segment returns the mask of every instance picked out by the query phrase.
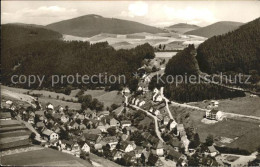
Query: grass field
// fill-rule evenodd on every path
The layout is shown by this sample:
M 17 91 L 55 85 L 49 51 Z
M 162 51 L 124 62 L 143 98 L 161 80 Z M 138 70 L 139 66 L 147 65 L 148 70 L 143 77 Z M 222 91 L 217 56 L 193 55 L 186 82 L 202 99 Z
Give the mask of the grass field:
M 3 165 L 22 166 L 26 165 L 35 166 L 73 166 L 84 167 L 88 167 L 92 166 L 89 162 L 71 155 L 47 148 L 40 150 L 31 151 L 20 153 L 5 156 L 1 157 L 1 164 Z
M 185 126 L 190 126 L 191 123 L 194 126 L 195 130 L 199 135 L 202 142 L 204 142 L 207 137 L 209 134 L 213 135 L 216 139 L 221 137 L 225 138 L 229 138 L 233 140 L 233 142 L 229 143 L 227 143 L 217 142 L 218 145 L 224 145 L 229 147 L 245 149 L 251 152 L 255 151 L 260 144 L 260 130 L 260 126 L 259 128 L 260 123 L 239 120 L 225 119 L 222 121 L 218 122 L 214 124 L 206 124 L 200 121 L 204 118 L 202 117 L 206 114 L 204 112 L 193 109 L 186 109 L 180 107 L 170 106 L 170 109 L 173 115 L 177 121 L 184 120 L 184 126 L 186 122 L 190 122 Z M 185 120 L 184 118 L 187 113 L 189 113 L 189 118 L 187 119 L 191 121 L 189 121 Z
M 260 97 L 249 97 L 248 93 L 246 97 L 241 97 L 230 99 L 225 99 L 219 100 L 219 105 L 218 110 L 220 110 L 224 112 L 234 113 L 238 114 L 247 115 L 256 116 L 260 117 Z M 203 108 L 204 108 L 209 104 L 206 102 L 195 102 L 191 103 L 188 104 L 196 106 Z

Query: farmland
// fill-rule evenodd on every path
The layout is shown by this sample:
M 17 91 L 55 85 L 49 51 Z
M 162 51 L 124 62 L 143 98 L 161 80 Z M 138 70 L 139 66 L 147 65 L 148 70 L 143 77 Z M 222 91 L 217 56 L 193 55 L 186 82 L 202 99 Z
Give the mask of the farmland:
M 1 157 L 1 160 L 3 165 L 11 165 L 15 166 L 17 165 L 21 166 L 25 165 L 40 166 L 76 166 L 87 167 L 92 166 L 89 162 L 70 155 L 65 153 L 59 152 L 56 150 L 54 150 L 47 148 L 44 149 L 31 151 L 20 153 L 9 155 L 8 155 Z
M 220 110 L 224 112 L 240 114 L 252 116 L 256 116 L 260 117 L 260 97 L 250 97 L 247 93 L 247 96 L 245 97 L 241 97 L 230 99 L 225 99 L 219 100 L 219 103 L 218 110 Z M 203 108 L 205 108 L 208 104 L 208 102 L 195 102 L 191 103 L 188 104 L 196 106 Z
M 214 124 L 206 124 L 201 121 L 205 114 L 203 111 L 199 111 L 195 109 L 190 109 L 186 108 L 178 107 L 171 105 L 170 109 L 173 115 L 178 122 L 182 121 L 185 127 L 189 127 L 192 125 L 195 129 L 195 130 L 199 135 L 203 143 L 209 134 L 213 135 L 218 145 L 231 147 L 234 148 L 238 148 L 245 149 L 251 152 L 255 151 L 260 144 L 260 136 L 256 134 L 260 134 L 260 128 L 259 126 L 260 122 L 252 122 L 240 120 L 225 119 Z M 223 142 L 229 140 L 231 142 Z M 188 113 L 189 117 L 186 117 Z
M 165 49 L 168 50 L 181 50 L 185 48 L 188 44 L 195 44 L 196 46 L 203 42 L 207 38 L 190 35 L 181 35 L 177 33 L 171 33 L 159 33 L 155 34 L 145 33 L 138 33 L 126 35 L 111 34 L 105 33 L 99 34 L 94 36 L 90 38 L 84 37 L 80 37 L 68 35 L 63 35 L 63 40 L 68 41 L 88 41 L 91 43 L 104 42 L 106 41 L 112 46 L 116 49 L 130 49 L 142 44 L 147 43 L 148 43 L 154 47 L 159 47 L 160 44 L 165 45 Z

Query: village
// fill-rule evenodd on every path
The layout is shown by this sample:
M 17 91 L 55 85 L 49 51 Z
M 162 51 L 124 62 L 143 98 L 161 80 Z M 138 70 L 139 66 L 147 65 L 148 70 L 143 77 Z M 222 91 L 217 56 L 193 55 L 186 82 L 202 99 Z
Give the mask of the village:
M 152 166 L 186 166 L 195 163 L 208 166 L 217 166 L 218 164 L 215 157 L 220 153 L 215 149 L 213 139 L 209 137 L 206 143 L 201 143 L 198 135 L 192 127 L 184 127 L 184 125 L 173 118 L 168 106 L 171 102 L 163 96 L 163 87 L 159 91 L 156 87 L 151 93 L 144 87 L 140 86 L 138 89 L 141 93 L 137 96 L 133 96 L 128 88 L 124 88 L 121 93 L 125 98 L 122 104 L 112 111 L 96 111 L 88 109 L 78 111 L 72 110 L 67 106 L 54 106 L 50 103 L 44 105 L 35 100 L 35 108 L 30 106 L 26 108 L 22 106 L 17 106 L 15 102 L 9 100 L 1 102 L 4 112 L 1 112 L 1 121 L 10 121 L 19 120 L 24 123 L 26 127 L 33 131 L 32 135 L 26 132 L 27 137 L 26 142 L 20 142 L 21 146 L 29 143 L 29 138 L 33 144 L 54 149 L 87 160 L 90 153 L 96 154 L 124 166 L 143 166 L 147 165 Z M 222 112 L 215 109 L 218 104 L 218 101 L 212 101 L 208 107 L 212 109 L 205 112 L 205 119 L 216 121 L 222 119 Z M 19 142 L 15 145 L 3 145 L 2 149 L 6 149 L 19 146 Z

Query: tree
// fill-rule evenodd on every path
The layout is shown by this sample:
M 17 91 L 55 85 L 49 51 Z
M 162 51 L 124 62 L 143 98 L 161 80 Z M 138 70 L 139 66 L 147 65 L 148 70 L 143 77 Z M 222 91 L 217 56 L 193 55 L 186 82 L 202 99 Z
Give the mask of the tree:
M 208 135 L 206 139 L 206 143 L 204 143 L 208 146 L 212 146 L 214 142 L 214 140 L 213 135 Z
M 35 133 L 31 133 L 29 137 L 30 140 L 33 141 L 34 141 L 34 140 L 36 136 L 36 134 Z
M 107 129 L 107 133 L 108 132 L 110 136 L 115 136 L 116 134 L 116 128 L 115 127 L 111 127 Z
M 139 131 L 137 131 L 133 132 L 130 136 L 130 140 L 134 141 L 136 145 L 141 146 L 143 142 L 144 140 L 145 142 L 145 140 Z

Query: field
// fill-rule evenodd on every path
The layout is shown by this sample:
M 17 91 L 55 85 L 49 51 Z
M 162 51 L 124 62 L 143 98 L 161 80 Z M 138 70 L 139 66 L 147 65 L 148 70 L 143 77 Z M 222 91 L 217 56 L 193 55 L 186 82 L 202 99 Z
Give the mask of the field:
M 64 97 L 65 100 L 70 100 L 72 99 L 76 101 L 76 98 L 74 97 L 62 94 L 44 90 L 30 90 L 26 89 L 9 87 L 5 86 L 1 86 L 1 94 L 4 98 L 16 101 L 16 102 L 21 103 L 21 101 L 28 103 L 32 103 L 32 101 L 33 97 L 29 95 L 27 95 L 28 90 L 29 91 L 32 96 L 33 93 L 36 94 L 42 94 L 38 99 L 42 104 L 46 104 L 50 102 L 51 103 L 55 106 L 61 105 L 63 107 L 67 105 L 68 106 L 72 109 L 76 109 L 77 110 L 81 108 L 81 104 L 79 103 L 70 102 L 61 100 Z M 59 96 L 59 99 L 57 99 L 57 96 Z
M 2 86 L 1 89 L 1 95 L 2 95 L 6 98 L 12 100 L 17 100 L 18 102 L 23 101 L 27 103 L 31 103 L 33 98 L 31 95 L 33 94 L 41 94 L 41 96 L 37 99 L 43 104 L 51 103 L 55 106 L 56 106 L 60 105 L 64 107 L 67 106 L 72 109 L 78 110 L 82 107 L 80 103 L 67 101 L 65 100 L 70 100 L 77 101 L 76 94 L 78 93 L 79 89 L 73 90 L 70 95 L 66 95 L 61 93 L 57 93 L 45 90 L 30 90 L 25 89 Z M 112 91 L 108 92 L 103 90 L 88 90 L 83 94 L 88 94 L 92 96 L 92 98 L 96 98 L 100 101 L 104 103 L 105 109 L 115 103 L 116 104 L 122 104 L 123 98 L 120 92 L 116 91 Z M 29 90 L 30 95 L 26 95 Z M 57 96 L 59 96 L 59 99 L 57 99 Z
M 20 166 L 28 165 L 33 166 L 75 166 L 88 167 L 92 166 L 89 162 L 73 156 L 71 155 L 47 148 L 45 148 L 41 150 L 30 151 L 11 155 L 8 155 L 1 157 L 1 164 L 5 165 Z
M 260 144 L 260 136 L 257 134 L 260 134 L 260 122 L 252 122 L 239 120 L 225 119 L 221 121 L 214 124 L 206 124 L 201 121 L 206 113 L 193 109 L 188 109 L 174 106 L 170 106 L 170 110 L 177 121 L 183 120 L 184 124 L 187 127 L 193 125 L 195 131 L 199 134 L 201 142 L 204 142 L 208 135 L 210 134 L 214 136 L 214 138 L 220 140 L 215 143 L 222 146 L 224 145 L 229 147 L 245 149 L 251 152 L 255 151 Z M 189 113 L 189 118 L 184 119 L 187 113 Z M 230 140 L 230 142 L 223 142 Z
M 168 33 L 160 33 L 156 34 L 144 33 L 138 33 L 126 35 L 110 34 L 104 33 L 94 36 L 90 38 L 84 38 L 75 36 L 67 35 L 63 35 L 63 39 L 66 41 L 88 41 L 92 44 L 93 43 L 104 42 L 106 41 L 112 46 L 116 49 L 130 49 L 142 44 L 147 43 L 148 43 L 154 47 L 158 47 L 161 43 L 161 45 L 165 45 L 165 49 L 170 50 L 181 50 L 187 46 L 189 44 L 195 44 L 196 46 L 202 42 L 205 41 L 206 38 L 189 35 L 183 35 L 176 33 L 170 32 Z
M 241 97 L 230 99 L 225 99 L 219 100 L 219 105 L 218 110 L 220 110 L 224 112 L 234 113 L 239 114 L 252 116 L 256 116 L 260 117 L 260 97 L 251 97 L 248 95 L 245 97 Z M 191 103 L 188 104 L 196 106 L 203 108 L 205 108 L 208 104 L 208 102 L 195 102 Z

